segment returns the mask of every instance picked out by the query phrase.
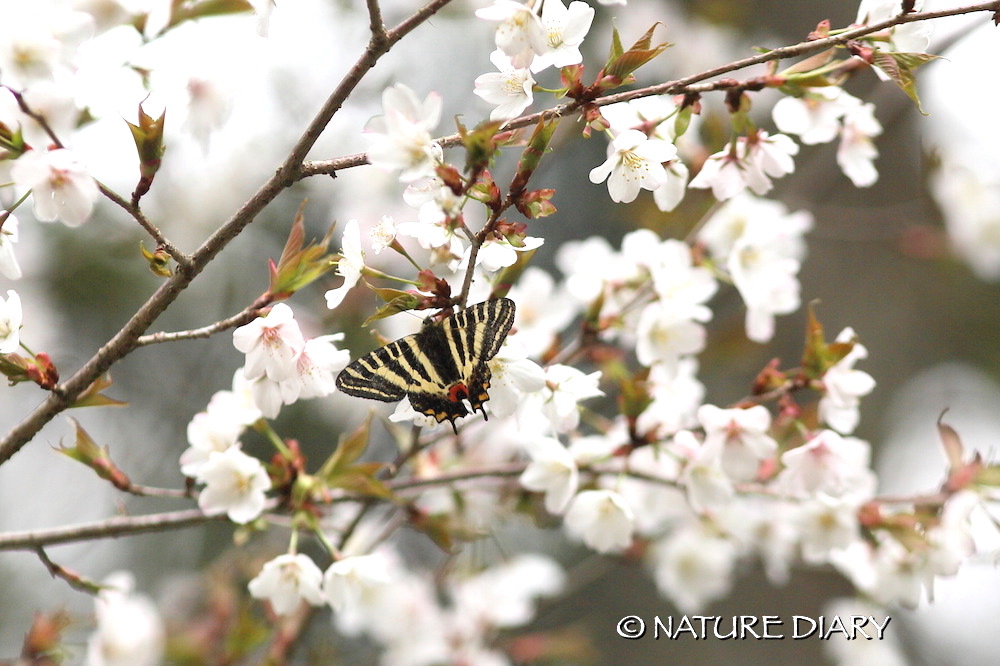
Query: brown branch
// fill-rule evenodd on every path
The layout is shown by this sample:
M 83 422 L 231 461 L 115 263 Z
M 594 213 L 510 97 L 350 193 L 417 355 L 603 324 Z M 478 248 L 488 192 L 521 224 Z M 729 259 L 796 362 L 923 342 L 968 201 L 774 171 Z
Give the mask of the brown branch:
M 21 92 L 16 91 L 8 86 L 3 86 L 12 94 L 20 110 L 26 115 L 37 123 L 52 142 L 52 144 L 58 148 L 63 148 L 65 147 L 54 131 L 48 123 L 46 118 L 41 114 L 36 112 L 28 105 Z
M 8 533 L 0 535 L 0 550 L 35 550 L 41 547 L 94 539 L 109 538 L 187 527 L 213 521 L 228 521 L 226 514 L 209 516 L 198 509 L 177 511 L 138 516 L 118 516 L 102 520 L 78 525 Z
M 158 246 L 163 248 L 179 266 L 186 267 L 190 264 L 189 258 L 167 239 L 157 227 L 149 221 L 138 206 L 132 204 L 103 184 L 98 182 L 99 191 L 108 199 L 123 209 L 151 236 Z
M 400 479 L 386 482 L 385 485 L 395 491 L 408 490 L 452 484 L 458 482 L 484 478 L 502 478 L 520 475 L 526 468 L 528 463 L 518 462 L 481 469 L 465 470 L 456 472 L 441 474 L 432 477 Z
M 67 569 L 56 563 L 51 559 L 43 548 L 40 546 L 34 549 L 38 557 L 49 572 L 52 577 L 61 579 L 70 585 L 71 588 L 93 595 L 98 593 L 102 587 L 98 584 L 85 578 Z
M 191 255 L 186 265 L 179 265 L 173 276 L 164 282 L 109 341 L 67 381 L 49 393 L 46 399 L 0 440 L 0 465 L 5 462 L 22 448 L 43 426 L 68 407 L 98 378 L 137 347 L 139 338 L 211 261 L 281 192 L 299 179 L 303 160 L 329 122 L 364 76 L 392 46 L 452 0 L 433 0 L 387 34 L 384 41 L 373 40 L 335 89 L 276 171 L 247 202 Z
M 369 13 L 371 37 L 372 41 L 377 42 L 383 42 L 389 39 L 382 17 L 381 10 L 378 0 L 367 0 L 366 4 Z
M 160 343 L 194 339 L 207 338 L 217 333 L 244 325 L 258 317 L 261 309 L 267 305 L 256 302 L 237 314 L 209 325 L 200 328 L 171 332 L 161 332 L 140 336 L 136 341 L 136 346 L 143 346 Z
M 937 11 L 902 14 L 881 22 L 848 30 L 839 34 L 774 49 L 758 55 L 738 60 L 703 72 L 653 86 L 608 95 L 595 99 L 592 103 L 598 107 L 648 96 L 667 94 L 703 93 L 718 90 L 730 90 L 733 86 L 732 81 L 704 82 L 709 79 L 759 64 L 813 54 L 902 24 L 986 11 L 1000 11 L 1000 1 L 995 1 Z M 302 178 L 318 175 L 331 175 L 338 171 L 370 163 L 365 152 L 328 160 L 304 162 L 299 174 Z M 541 120 L 569 116 L 584 104 L 579 101 L 571 101 L 549 109 L 509 120 L 503 127 L 504 131 L 517 129 L 537 124 Z M 444 149 L 461 145 L 461 136 L 456 133 L 433 140 Z

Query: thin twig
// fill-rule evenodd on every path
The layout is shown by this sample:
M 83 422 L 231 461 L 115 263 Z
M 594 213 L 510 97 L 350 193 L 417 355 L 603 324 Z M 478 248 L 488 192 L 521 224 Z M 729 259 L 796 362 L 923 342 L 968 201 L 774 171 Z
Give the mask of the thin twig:
M 8 533 L 0 535 L 0 550 L 13 550 L 36 549 L 41 546 L 47 546 L 103 538 L 110 538 L 187 527 L 213 521 L 227 521 L 226 515 L 210 516 L 198 509 L 177 511 L 138 516 L 118 516 L 98 521 L 76 525 Z
M 527 463 L 520 462 L 503 465 L 499 465 L 491 467 L 440 474 L 432 477 L 399 479 L 385 482 L 386 486 L 395 491 L 399 491 L 438 486 L 450 485 L 454 483 L 476 479 L 487 478 L 505 478 L 520 475 L 527 468 Z
M 60 579 L 66 582 L 72 588 L 92 595 L 97 593 L 102 588 L 98 583 L 88 580 L 56 563 L 51 559 L 43 548 L 40 546 L 34 549 L 38 557 L 52 576 Z
M 367 0 L 367 6 L 370 19 L 370 24 L 371 38 L 373 42 L 381 43 L 387 41 L 389 38 L 384 24 L 380 6 L 377 0 Z
M 261 308 L 267 306 L 256 303 L 237 314 L 209 325 L 194 329 L 170 332 L 161 332 L 140 336 L 136 341 L 136 346 L 143 346 L 160 343 L 194 339 L 207 338 L 217 333 L 244 325 L 255 319 L 259 315 Z
M 8 86 L 3 86 L 12 94 L 16 101 L 20 110 L 26 115 L 37 123 L 48 137 L 56 148 L 64 148 L 64 145 L 48 123 L 44 115 L 36 112 L 29 106 L 24 98 L 22 93 L 13 89 Z
M 148 220 L 139 207 L 133 205 L 128 201 L 103 184 L 98 182 L 99 189 L 104 196 L 124 210 L 151 236 L 158 246 L 163 248 L 179 266 L 187 267 L 190 262 L 189 258 L 175 246 L 172 242 L 168 240 L 158 228 Z
M 123 491 L 137 496 L 154 497 L 162 497 L 180 499 L 190 499 L 197 495 L 190 490 L 186 489 L 163 488 L 130 483 Z

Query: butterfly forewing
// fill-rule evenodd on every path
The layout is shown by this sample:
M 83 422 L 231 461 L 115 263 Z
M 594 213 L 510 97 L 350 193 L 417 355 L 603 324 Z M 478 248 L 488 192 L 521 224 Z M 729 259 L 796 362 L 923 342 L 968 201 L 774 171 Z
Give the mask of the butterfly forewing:
M 400 339 L 354 361 L 337 378 L 337 387 L 349 395 L 383 401 L 394 401 L 408 395 L 414 410 L 432 416 L 439 422 L 447 419 L 455 429 L 455 419 L 469 414 L 464 402 L 468 400 L 474 411 L 485 411 L 482 404 L 489 400 L 488 391 L 491 374 L 487 362 L 498 352 L 513 322 L 515 307 L 511 300 L 504 298 L 479 303 L 436 323 L 427 320 L 420 332 Z

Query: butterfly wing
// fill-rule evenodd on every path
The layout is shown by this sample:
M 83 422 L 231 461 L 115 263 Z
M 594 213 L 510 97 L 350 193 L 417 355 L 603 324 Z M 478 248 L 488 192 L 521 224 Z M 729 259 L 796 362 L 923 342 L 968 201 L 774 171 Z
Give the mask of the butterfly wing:
M 399 400 L 405 397 L 412 383 L 412 374 L 399 360 L 413 355 L 414 340 L 416 336 L 412 335 L 397 340 L 353 361 L 338 376 L 336 382 L 337 388 L 348 395 L 388 402 Z
M 458 367 L 459 380 L 474 411 L 482 411 L 485 417 L 484 403 L 489 400 L 488 389 L 490 385 L 491 373 L 488 363 L 498 352 L 514 321 L 515 305 L 510 299 L 502 298 L 482 302 L 466 309 L 442 322 L 442 328 Z
M 515 309 L 514 303 L 505 297 L 476 304 L 437 323 L 427 320 L 420 332 L 400 339 L 354 361 L 338 377 L 336 386 L 349 395 L 389 402 L 408 396 L 414 410 L 433 417 L 440 423 L 447 419 L 457 431 L 454 420 L 469 413 L 464 401 L 468 400 L 474 411 L 485 411 L 482 406 L 489 398 L 487 391 L 491 375 L 487 361 L 496 355 L 513 322 Z

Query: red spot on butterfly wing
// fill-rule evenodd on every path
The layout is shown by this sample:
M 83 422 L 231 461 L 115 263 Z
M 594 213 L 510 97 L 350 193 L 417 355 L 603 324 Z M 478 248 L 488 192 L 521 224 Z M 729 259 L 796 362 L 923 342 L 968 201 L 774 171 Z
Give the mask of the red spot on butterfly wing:
M 452 402 L 457 403 L 470 397 L 468 389 L 464 383 L 459 382 L 450 387 L 448 393 L 448 399 Z

